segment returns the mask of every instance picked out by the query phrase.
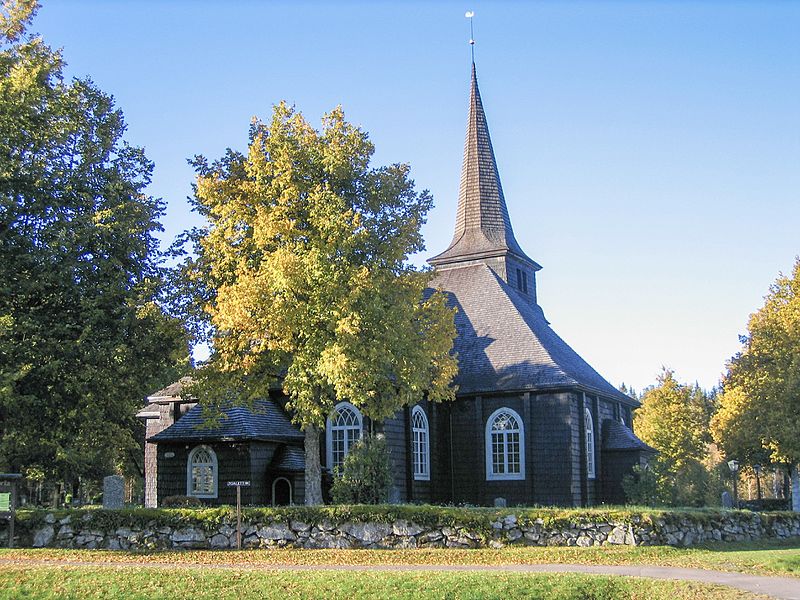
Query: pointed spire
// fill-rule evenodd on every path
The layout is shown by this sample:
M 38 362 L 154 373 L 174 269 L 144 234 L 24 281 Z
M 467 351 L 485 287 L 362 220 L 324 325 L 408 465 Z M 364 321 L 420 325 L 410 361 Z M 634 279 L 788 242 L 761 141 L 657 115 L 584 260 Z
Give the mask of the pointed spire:
M 478 86 L 474 61 L 472 67 L 469 116 L 464 151 L 459 197 L 454 236 L 448 249 L 427 261 L 435 266 L 477 259 L 512 254 L 538 270 L 539 266 L 526 255 L 519 246 L 514 236 L 502 188 Z

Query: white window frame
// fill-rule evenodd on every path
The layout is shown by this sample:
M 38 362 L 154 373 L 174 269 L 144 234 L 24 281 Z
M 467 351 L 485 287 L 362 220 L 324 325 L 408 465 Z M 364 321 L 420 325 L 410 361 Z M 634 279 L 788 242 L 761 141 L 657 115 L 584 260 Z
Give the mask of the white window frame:
M 361 412 L 353 405 L 348 402 L 340 402 L 334 408 L 331 414 L 326 421 L 326 462 L 328 468 L 333 473 L 335 467 L 341 465 L 334 465 L 333 458 L 333 436 L 334 430 L 340 431 L 344 431 L 344 451 L 343 458 L 348 455 L 351 445 L 363 437 L 363 417 Z M 357 423 L 357 427 L 348 426 L 334 425 L 333 418 L 337 417 L 341 410 L 348 410 L 352 412 L 356 418 Z M 356 438 L 351 440 L 347 432 L 357 429 L 358 433 Z
M 188 456 L 187 463 L 187 496 L 202 498 L 218 498 L 218 473 L 219 473 L 217 456 L 213 449 L 209 446 L 205 445 L 201 445 L 192 449 Z M 199 493 L 194 490 L 192 472 L 195 465 L 194 458 L 200 451 L 204 451 L 208 452 L 211 459 L 211 463 L 200 463 L 199 466 L 209 467 L 212 471 L 212 492 L 208 493 Z
M 412 459 L 414 480 L 421 481 L 430 481 L 430 442 L 429 425 L 427 417 L 423 409 L 419 406 L 415 406 L 412 410 L 411 414 L 412 444 Z
M 525 480 L 525 445 L 524 424 L 522 419 L 518 413 L 512 409 L 506 407 L 502 407 L 492 413 L 487 420 L 485 428 L 485 439 L 486 479 L 490 481 L 499 480 Z M 516 420 L 518 428 L 514 430 L 503 432 L 503 443 L 504 465 L 507 471 L 508 463 L 508 434 L 518 433 L 519 443 L 519 473 L 497 473 L 494 471 L 493 448 L 492 444 L 493 426 L 499 416 L 505 413 Z
M 588 407 L 585 407 L 585 413 L 584 417 L 585 421 L 585 441 L 586 453 L 587 475 L 587 479 L 595 479 L 596 475 L 596 459 L 594 433 L 594 426 L 592 414 Z

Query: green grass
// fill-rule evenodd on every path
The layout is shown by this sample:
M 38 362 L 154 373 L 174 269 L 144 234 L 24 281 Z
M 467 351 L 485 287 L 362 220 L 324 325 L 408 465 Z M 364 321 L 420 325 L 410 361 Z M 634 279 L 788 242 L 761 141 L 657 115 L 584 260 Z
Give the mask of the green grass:
M 377 550 L 309 550 L 181 551 L 158 552 L 149 554 L 115 551 L 90 550 L 26 549 L 14 550 L 0 549 L 0 559 L 27 560 L 85 561 L 115 564 L 135 563 L 208 564 L 238 564 L 251 566 L 314 565 L 504 565 L 559 563 L 606 565 L 644 564 L 683 567 L 689 567 L 770 575 L 784 575 L 800 577 L 800 539 L 788 541 L 772 541 L 718 544 L 691 548 L 610 546 L 585 548 L 567 547 L 509 547 L 498 550 L 486 549 L 465 550 L 451 549 Z
M 660 581 L 631 578 L 566 574 L 474 573 L 395 572 L 241 571 L 176 568 L 172 569 L 131 567 L 60 567 L 0 568 L 0 598 L 58 599 L 146 599 L 171 598 L 211 599 L 215 600 L 261 598 L 283 600 L 295 598 L 344 599 L 350 600 L 380 598 L 425 600 L 451 598 L 465 599 L 504 598 L 583 599 L 680 600 L 684 599 L 725 600 L 752 598 L 756 596 L 723 587 L 686 582 Z

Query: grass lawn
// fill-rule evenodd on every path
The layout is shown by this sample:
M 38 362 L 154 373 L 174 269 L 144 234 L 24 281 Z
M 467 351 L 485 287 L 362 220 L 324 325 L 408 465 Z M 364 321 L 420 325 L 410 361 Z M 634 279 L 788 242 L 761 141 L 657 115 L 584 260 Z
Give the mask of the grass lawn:
M 786 541 L 772 541 L 717 544 L 691 548 L 610 546 L 586 548 L 564 547 L 511 547 L 498 550 L 486 549 L 467 550 L 445 549 L 383 550 L 285 550 L 215 551 L 176 551 L 151 553 L 147 554 L 115 551 L 0 549 L 0 559 L 31 560 L 76 560 L 106 563 L 148 563 L 202 564 L 289 565 L 502 565 L 561 563 L 611 565 L 646 564 L 743 572 L 752 574 L 800 576 L 800 539 Z
M 400 573 L 385 572 L 257 571 L 215 570 L 177 566 L 173 569 L 123 566 L 90 567 L 76 566 L 41 567 L 0 566 L 0 598 L 152 599 L 156 598 L 229 599 L 265 598 L 270 599 L 310 598 L 355 600 L 363 598 L 458 599 L 484 598 L 603 599 L 679 600 L 683 599 L 726 600 L 752 598 L 756 596 L 723 587 L 692 583 L 616 577 L 562 574 L 404 572 Z

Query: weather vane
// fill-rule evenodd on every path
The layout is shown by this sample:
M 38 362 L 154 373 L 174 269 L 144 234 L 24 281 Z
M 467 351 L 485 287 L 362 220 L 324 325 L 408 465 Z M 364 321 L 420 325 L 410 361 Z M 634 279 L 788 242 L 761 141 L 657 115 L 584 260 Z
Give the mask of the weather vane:
M 470 38 L 469 43 L 471 47 L 471 51 L 472 61 L 474 64 L 474 46 L 475 44 L 473 28 L 473 23 L 474 11 L 467 11 L 464 16 L 469 19 L 470 27 Z

